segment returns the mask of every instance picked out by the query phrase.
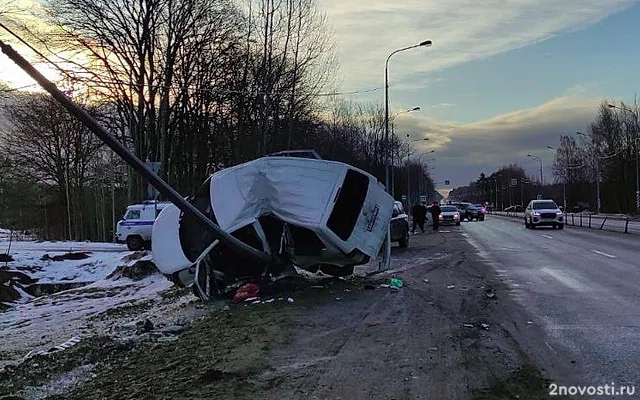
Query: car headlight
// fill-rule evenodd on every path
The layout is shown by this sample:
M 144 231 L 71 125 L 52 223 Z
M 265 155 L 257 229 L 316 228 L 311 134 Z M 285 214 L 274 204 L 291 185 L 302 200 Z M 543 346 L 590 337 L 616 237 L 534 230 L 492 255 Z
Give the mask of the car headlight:
M 454 219 L 459 219 L 460 217 L 460 215 L 458 214 L 454 214 Z
M 561 211 L 557 211 L 556 214 L 556 215 L 561 216 L 562 216 L 563 213 Z
M 541 214 L 538 212 L 533 212 L 534 217 L 535 216 L 539 216 Z
M 441 214 L 439 214 L 439 219 L 442 220 L 443 219 L 443 215 Z

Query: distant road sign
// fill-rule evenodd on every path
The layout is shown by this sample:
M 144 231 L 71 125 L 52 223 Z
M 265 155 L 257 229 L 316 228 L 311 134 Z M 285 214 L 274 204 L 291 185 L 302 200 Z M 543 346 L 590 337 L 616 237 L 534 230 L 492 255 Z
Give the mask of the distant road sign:
M 538 194 L 536 198 L 538 199 L 536 200 L 540 200 L 544 197 L 543 196 L 542 194 Z
M 421 195 L 420 197 L 420 201 L 422 202 L 426 202 L 427 200 L 427 199 L 426 195 Z
M 450 185 L 450 180 L 445 180 L 445 185 Z
M 516 178 L 511 178 L 510 183 L 510 184 L 512 187 L 517 186 L 518 182 L 518 179 Z

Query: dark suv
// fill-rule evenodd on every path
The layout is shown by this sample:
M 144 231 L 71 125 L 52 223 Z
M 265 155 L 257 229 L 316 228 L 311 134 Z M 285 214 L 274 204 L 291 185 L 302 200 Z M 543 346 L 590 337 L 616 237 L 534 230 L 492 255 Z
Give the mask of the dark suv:
M 460 219 L 461 221 L 465 219 L 468 221 L 472 221 L 474 219 L 478 220 L 479 216 L 479 211 L 472 203 L 464 202 L 453 202 L 449 204 L 456 206 L 460 211 Z

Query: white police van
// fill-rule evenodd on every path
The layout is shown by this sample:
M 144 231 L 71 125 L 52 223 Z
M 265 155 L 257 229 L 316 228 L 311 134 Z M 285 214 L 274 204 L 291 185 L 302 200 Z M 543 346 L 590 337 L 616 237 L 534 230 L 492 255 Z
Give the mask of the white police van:
M 126 243 L 129 250 L 136 251 L 145 248 L 150 250 L 152 229 L 155 219 L 164 208 L 172 203 L 168 202 L 161 202 L 154 200 L 150 200 L 128 206 L 122 220 L 118 221 L 116 228 L 116 241 Z

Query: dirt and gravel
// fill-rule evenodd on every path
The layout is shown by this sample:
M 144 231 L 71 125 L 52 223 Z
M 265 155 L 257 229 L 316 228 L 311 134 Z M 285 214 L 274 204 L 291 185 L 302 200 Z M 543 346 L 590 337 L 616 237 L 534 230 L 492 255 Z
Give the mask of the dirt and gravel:
M 184 312 L 198 317 L 183 331 L 168 337 L 143 333 L 128 341 L 101 336 L 94 336 L 65 351 L 46 356 L 37 356 L 0 372 L 0 398 L 97 399 L 438 399 L 548 399 L 548 379 L 559 379 L 577 373 L 560 349 L 550 350 L 545 344 L 545 334 L 511 297 L 492 269 L 480 259 L 462 235 L 462 228 L 454 227 L 411 237 L 409 249 L 393 248 L 393 270 L 368 276 L 369 270 L 360 268 L 359 275 L 347 279 L 293 280 L 276 291 L 263 295 L 262 300 L 274 299 L 269 303 L 233 305 L 218 301 L 206 307 L 204 315 L 187 310 L 201 306 L 196 301 L 184 307 Z M 391 277 L 400 277 L 405 285 L 398 289 L 386 287 Z M 154 315 L 152 309 L 145 311 L 155 325 L 162 320 L 162 314 Z M 177 292 L 177 296 L 192 296 L 185 292 Z

